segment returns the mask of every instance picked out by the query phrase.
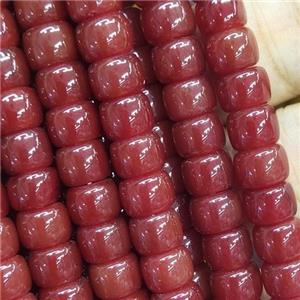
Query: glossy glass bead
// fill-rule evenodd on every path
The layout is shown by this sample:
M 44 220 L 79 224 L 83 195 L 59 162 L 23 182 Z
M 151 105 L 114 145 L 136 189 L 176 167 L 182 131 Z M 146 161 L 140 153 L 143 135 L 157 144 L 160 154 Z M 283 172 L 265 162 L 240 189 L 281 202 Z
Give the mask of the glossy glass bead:
M 2 218 L 4 217 L 8 214 L 9 210 L 9 205 L 8 201 L 7 194 L 6 190 L 3 184 L 1 182 L 1 189 L 0 206 L 0 218 Z
M 74 104 L 89 99 L 91 94 L 87 76 L 87 71 L 80 62 L 72 62 L 70 63 L 64 63 L 54 66 L 42 69 L 36 75 L 36 87 L 43 105 L 48 109 L 68 104 Z
M 59 149 L 56 153 L 56 160 L 58 172 L 63 183 L 68 186 L 71 187 L 79 186 L 98 181 L 104 179 L 109 175 L 110 171 L 107 154 L 105 150 L 104 146 L 101 142 L 97 140 L 93 140 L 93 141 L 75 146 L 68 147 Z
M 89 268 L 89 277 L 95 293 L 97 297 L 101 297 L 103 299 L 114 299 L 128 296 L 139 289 L 141 285 L 141 281 L 138 261 L 135 255 L 131 254 L 126 256 L 107 264 L 103 265 L 91 265 Z
M 0 249 L 0 257 L 2 262 L 5 260 L 14 256 L 18 253 L 19 247 L 19 242 L 18 238 L 17 231 L 13 222 L 10 218 L 1 218 L 0 221 L 0 238 L 1 242 Z
M 217 193 L 228 189 L 232 185 L 233 175 L 231 163 L 229 156 L 224 151 L 220 151 L 204 156 L 198 157 L 185 160 L 182 164 L 182 173 L 185 186 L 189 193 L 195 197 L 209 195 Z
M 201 49 L 199 42 L 196 38 L 192 37 L 183 37 L 162 46 L 158 46 L 154 48 L 152 53 L 153 65 L 156 76 L 159 81 L 164 84 L 187 80 L 193 77 L 198 76 L 203 72 L 205 66 L 203 57 Z
M 71 26 L 67 23 L 63 21 L 59 21 L 54 23 L 49 23 L 36 27 L 34 27 L 26 31 L 23 36 L 23 42 L 24 50 L 27 56 L 30 65 L 33 70 L 37 70 L 67 61 L 72 61 L 77 59 L 77 54 L 74 34 Z
M 183 240 L 183 244 L 185 248 L 189 250 L 193 263 L 194 266 L 197 266 L 202 263 L 203 260 L 202 245 L 201 235 L 192 228 L 188 228 L 190 229 L 184 231 Z
M 8 48 L 13 46 L 17 46 L 19 42 L 19 34 L 16 23 L 13 16 L 9 10 L 5 8 L 2 8 L 0 14 L 0 18 L 1 22 L 0 23 L 0 40 L 1 48 Z
M 213 72 L 220 76 L 223 76 L 240 70 L 251 66 L 256 64 L 258 60 L 259 56 L 258 52 L 258 48 L 255 37 L 251 30 L 245 27 L 241 27 L 227 30 L 223 32 L 218 33 L 212 36 L 208 39 L 206 49 L 207 57 L 209 65 Z
M 289 168 L 286 153 L 283 147 L 279 145 L 272 146 L 261 148 L 255 150 L 247 151 L 239 153 L 235 156 L 234 161 L 235 174 L 239 183 L 242 188 L 249 189 L 253 189 L 266 188 L 279 183 L 283 181 L 287 178 L 289 172 Z
M 1 96 L 1 135 L 6 135 L 14 133 L 28 128 L 32 128 L 37 127 L 41 124 L 43 117 L 41 106 L 38 98 L 34 90 L 30 88 L 24 87 L 14 88 L 2 93 Z
M 166 173 L 159 171 L 138 179 L 134 179 L 124 180 L 120 182 L 119 189 L 121 202 L 126 212 L 130 217 L 135 218 L 142 218 L 165 211 L 171 206 L 173 202 L 175 197 L 174 193 L 170 179 Z
M 114 219 L 118 216 L 120 211 L 119 194 L 116 184 L 110 179 L 107 179 L 102 181 L 80 187 L 72 188 L 68 189 L 66 196 L 67 205 L 69 214 L 73 222 L 78 225 L 81 226 L 97 225 L 106 223 Z
M 30 129 L 11 135 L 5 137 L 2 140 L 1 148 L 2 152 L 2 165 L 4 170 L 10 175 L 16 175 L 27 172 L 33 171 L 51 165 L 53 159 L 51 146 L 47 136 L 45 132 L 42 128 L 36 128 L 34 129 Z

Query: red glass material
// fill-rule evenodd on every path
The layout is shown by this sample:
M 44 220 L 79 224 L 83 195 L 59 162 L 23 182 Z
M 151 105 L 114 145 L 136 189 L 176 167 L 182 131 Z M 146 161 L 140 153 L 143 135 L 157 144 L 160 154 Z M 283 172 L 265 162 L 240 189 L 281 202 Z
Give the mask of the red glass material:
M 82 270 L 82 265 L 80 255 L 76 244 L 72 242 L 69 242 L 52 248 L 40 251 L 34 251 L 30 253 L 29 260 L 29 264 L 31 271 L 32 277 L 37 286 L 43 288 L 52 288 L 68 283 L 72 282 L 76 280 L 80 277 Z
M 63 63 L 67 61 L 72 61 L 77 59 L 77 54 L 74 35 L 71 26 L 67 23 L 63 21 L 59 21 L 54 23 L 47 23 L 47 24 L 32 28 L 26 31 L 23 36 L 23 42 L 24 50 L 27 56 L 30 65 L 32 69 L 37 70 L 54 65 L 54 64 Z
M 132 179 L 121 181 L 120 186 L 119 184 L 120 197 L 122 205 L 129 216 L 135 218 L 141 218 L 145 217 L 165 211 L 170 207 L 173 202 L 175 197 L 174 192 L 172 187 L 172 183 L 166 173 L 162 172 L 157 172 L 147 176 L 143 177 L 139 179 Z
M 28 128 L 32 128 L 37 127 L 41 124 L 43 117 L 41 106 L 38 98 L 34 90 L 30 88 L 24 87 L 17 88 L 11 89 L 1 94 L 1 135 L 6 135 L 14 133 Z
M 123 218 L 119 218 L 101 226 L 96 226 L 80 227 L 77 231 L 77 240 L 79 248 L 83 257 L 88 263 L 93 264 L 101 264 L 108 263 L 129 253 L 131 249 L 131 244 L 127 224 Z
M 2 139 L 1 149 L 2 151 L 2 164 L 3 168 L 7 173 L 11 175 L 15 175 L 36 170 L 40 168 L 46 167 L 51 164 L 53 159 L 52 154 L 51 146 L 45 132 L 42 128 L 37 128 L 33 129 L 29 129 L 6 137 Z
M 78 225 L 83 226 L 96 225 L 103 224 L 114 219 L 119 215 L 120 209 L 119 196 L 116 184 L 110 179 L 106 179 L 106 180 L 76 188 L 70 188 L 67 193 L 66 197 L 68 210 L 70 216 L 73 222 Z
M 212 71 L 219 75 L 219 76 L 223 76 L 248 67 L 256 64 L 258 60 L 259 56 L 258 52 L 258 48 L 255 37 L 251 30 L 245 27 L 231 29 L 214 35 L 207 41 L 206 49 L 208 62 Z
M 0 23 L 0 40 L 1 48 L 9 48 L 9 47 L 18 45 L 19 41 L 19 34 L 16 23 L 10 11 L 5 8 L 2 8 L 0 14 L 0 18 L 1 22 Z
M 198 266 L 203 260 L 202 245 L 202 241 L 200 236 L 193 228 L 189 228 L 189 229 L 184 231 L 183 241 L 183 245 L 190 251 L 191 256 L 194 266 Z
M 19 243 L 16 229 L 14 224 L 11 219 L 7 218 L 1 218 L 0 221 L 0 242 L 1 240 L 0 249 L 0 257 L 2 262 L 7 259 L 12 257 L 16 255 L 19 249 Z
M 88 143 L 85 143 L 77 146 L 67 147 L 59 149 L 56 153 L 56 158 L 57 168 L 60 176 L 64 184 L 71 187 L 84 185 L 89 183 L 98 181 L 106 178 L 109 174 L 110 170 L 108 162 L 108 158 L 103 144 L 99 140 L 95 140 Z
M 147 292 L 145 290 L 141 289 L 136 292 L 130 295 L 125 297 L 119 298 L 121 300 L 149 300 L 149 296 Z
M 287 178 L 289 172 L 289 168 L 286 153 L 282 146 L 278 145 L 274 145 L 269 147 L 261 148 L 255 150 L 242 152 L 237 154 L 234 159 L 235 174 L 239 183 L 242 188 L 250 189 L 254 189 L 265 188 L 270 187 L 283 181 Z
M 176 40 L 162 46 L 158 46 L 153 49 L 152 55 L 153 61 L 153 65 L 157 79 L 164 84 L 168 83 L 172 83 L 190 79 L 201 74 L 205 66 L 203 57 L 199 42 L 196 38 L 192 37 L 185 37 L 180 39 Z
M 125 15 L 118 12 L 116 12 L 81 23 L 76 30 L 76 37 L 79 50 L 85 61 L 89 63 L 102 59 L 122 54 L 127 53 L 133 48 L 133 33 L 129 22 Z
M 97 297 L 101 297 L 103 299 L 114 299 L 128 296 L 140 288 L 141 282 L 138 262 L 136 256 L 130 253 L 130 255 L 123 257 L 108 264 L 104 265 L 91 265 L 89 268 L 89 277 L 95 293 Z
M 5 188 L 1 182 L 1 189 L 0 206 L 0 218 L 2 218 L 6 216 L 8 214 L 9 210 L 9 205 L 7 195 Z
M 31 293 L 28 293 L 24 296 L 19 297 L 21 298 L 14 299 L 17 300 L 37 300 L 36 296 Z
M 196 266 L 194 272 L 193 282 L 195 282 L 199 287 L 201 294 L 205 300 L 212 299 L 210 286 L 209 282 L 210 270 L 205 264 L 201 264 L 201 265 Z
M 177 214 L 174 210 L 170 210 L 165 212 L 158 214 L 142 219 L 131 219 L 129 223 L 129 227 L 132 241 L 135 248 L 140 255 L 148 256 L 146 255 L 154 255 L 166 252 L 177 247 L 181 245 L 183 236 L 182 228 L 179 216 Z
M 66 242 L 70 239 L 71 233 L 71 223 L 65 206 L 61 203 L 55 203 L 46 207 L 46 208 L 31 212 L 21 212 L 17 215 L 16 224 L 18 231 L 20 240 L 27 249 L 34 250 L 40 250 L 49 248 Z

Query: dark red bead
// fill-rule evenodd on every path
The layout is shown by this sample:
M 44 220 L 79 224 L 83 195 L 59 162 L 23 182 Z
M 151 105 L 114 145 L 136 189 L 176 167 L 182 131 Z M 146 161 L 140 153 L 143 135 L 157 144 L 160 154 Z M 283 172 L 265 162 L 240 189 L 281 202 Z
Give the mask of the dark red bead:
M 201 235 L 192 228 L 189 229 L 184 231 L 183 240 L 183 245 L 189 250 L 194 266 L 197 266 L 202 263 L 203 260 L 202 245 Z
M 0 44 L 2 49 L 11 47 L 13 46 L 17 46 L 19 42 L 19 34 L 16 22 L 15 21 L 13 16 L 9 10 L 5 8 L 2 8 L 0 14 L 0 21 L 1 19 L 0 26 Z
M 8 218 L 1 218 L 0 221 L 0 238 L 1 242 L 0 249 L 0 257 L 2 262 L 5 260 L 14 256 L 18 253 L 19 247 L 19 242 L 16 228 L 12 220 Z

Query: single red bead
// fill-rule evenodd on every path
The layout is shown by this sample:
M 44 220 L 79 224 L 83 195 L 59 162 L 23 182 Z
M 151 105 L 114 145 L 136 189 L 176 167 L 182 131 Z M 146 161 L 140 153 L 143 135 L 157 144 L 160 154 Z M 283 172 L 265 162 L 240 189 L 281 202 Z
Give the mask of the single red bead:
M 216 92 L 218 96 L 219 102 L 223 110 L 227 112 L 232 112 L 240 110 L 258 106 L 267 102 L 271 97 L 270 82 L 267 74 L 264 68 L 257 66 L 252 67 L 248 68 L 242 70 L 226 76 L 219 80 L 216 85 Z
M 188 250 L 182 246 L 172 250 L 159 255 L 147 256 L 141 258 L 141 268 L 144 279 L 146 284 L 150 290 L 154 293 L 167 293 L 183 287 L 192 280 L 193 274 L 193 267 L 191 258 Z
M 26 87 L 21 87 L 17 88 L 14 88 L 2 93 L 1 98 L 1 134 L 6 135 L 10 134 L 26 129 L 37 127 L 41 124 L 43 117 L 41 106 L 38 98 L 34 90 L 30 88 Z
M 12 220 L 8 218 L 1 218 L 0 221 L 0 238 L 1 242 L 0 247 L 0 255 L 1 261 L 3 261 L 14 256 L 18 253 L 19 247 L 19 242 L 16 228 Z
M 148 294 L 146 290 L 142 289 L 139 290 L 130 295 L 125 297 L 119 298 L 119 300 L 148 300 L 150 299 Z
M 1 148 L 2 152 L 2 164 L 3 168 L 8 174 L 12 175 L 16 175 L 36 170 L 51 165 L 53 159 L 51 146 L 47 136 L 45 132 L 42 128 L 33 128 L 35 129 L 30 129 L 11 135 L 4 137 L 2 140 Z
M 89 268 L 89 277 L 95 293 L 97 297 L 101 297 L 101 299 L 118 299 L 122 297 L 125 297 L 133 293 L 139 289 L 141 285 L 141 280 L 138 261 L 135 255 L 131 254 L 127 256 L 123 257 L 108 264 L 100 265 L 91 265 Z
M 0 49 L 0 66 L 1 70 L 0 74 L 1 82 L 1 88 L 2 92 L 9 89 L 20 86 L 28 86 L 30 82 L 30 71 L 25 57 L 22 51 L 19 48 L 14 47 L 6 49 Z
M 82 277 L 78 280 L 74 282 L 69 283 L 56 288 L 40 289 L 39 292 L 39 299 L 42 300 L 55 300 L 68 299 L 72 299 L 76 300 L 77 299 L 92 300 L 94 299 L 92 290 L 91 288 L 88 280 Z
M 61 20 L 66 19 L 67 16 L 65 8 L 63 3 L 59 1 L 50 0 L 46 0 L 41 2 L 35 1 L 27 1 L 29 2 L 18 1 L 14 2 L 14 8 L 16 15 L 18 21 L 22 28 L 26 29 L 51 22 L 57 21 Z
M 116 172 L 121 178 L 126 179 L 144 176 L 161 169 L 163 162 L 164 155 L 163 154 L 160 143 L 155 135 L 148 133 L 150 134 L 143 135 L 133 138 L 129 140 L 119 141 L 115 142 L 110 145 L 110 152 L 113 165 Z
M 60 184 L 57 172 L 55 168 L 50 167 L 45 169 L 40 170 L 13 177 L 10 177 L 7 183 L 7 190 L 10 203 L 13 208 L 18 211 L 34 210 L 38 209 L 43 208 L 58 200 L 60 193 Z
M 143 93 L 131 96 L 130 96 L 114 101 L 106 102 L 100 105 L 100 113 L 101 123 L 107 137 L 111 140 L 121 140 L 130 138 L 150 131 L 153 126 L 153 117 L 150 105 L 146 97 Z
M 227 190 L 232 185 L 233 175 L 231 161 L 227 153 L 223 151 L 219 151 L 208 155 L 189 159 L 188 159 L 182 163 L 182 173 L 185 186 L 189 193 L 194 196 L 202 196 L 214 194 L 223 191 Z
M 118 219 L 100 226 L 92 226 L 80 227 L 77 231 L 77 239 L 78 246 L 85 261 L 91 264 L 104 264 L 119 258 L 129 253 L 131 248 L 131 245 L 128 227 L 127 224 L 123 218 L 118 218 Z
M 287 178 L 289 172 L 289 168 L 287 156 L 285 151 L 283 147 L 279 145 L 271 146 L 243 152 L 237 154 L 234 159 L 235 174 L 241 187 L 247 189 L 257 189 L 270 187 L 279 183 L 283 181 Z
M 125 180 L 121 181 L 119 187 L 121 203 L 125 210 L 128 215 L 133 218 L 142 218 L 150 216 L 165 211 L 169 209 L 173 202 L 175 197 L 171 182 L 168 176 L 165 172 L 156 172 L 147 176 L 137 179 L 133 179 Z
M 240 269 L 229 272 L 225 271 L 213 272 L 211 275 L 211 288 L 214 299 L 219 300 L 229 300 L 233 299 L 238 300 L 256 300 L 260 298 L 262 291 L 262 286 L 260 278 L 260 274 L 258 270 L 254 265 L 250 264 L 247 268 Z
M 163 92 L 163 98 L 165 107 L 168 114 L 171 120 L 176 121 L 183 121 L 213 111 L 216 105 L 216 101 L 212 87 L 208 80 L 204 77 L 198 77 L 190 80 L 178 83 L 170 84 L 165 86 Z
M 89 75 L 90 83 L 96 98 L 100 101 L 115 99 L 138 93 L 142 90 L 144 83 L 144 77 L 141 64 L 137 57 L 133 54 L 129 54 L 105 59 L 99 62 L 92 64 L 89 69 Z
M 106 178 L 110 173 L 110 169 L 107 154 L 105 150 L 104 146 L 101 142 L 97 140 L 93 140 L 93 141 L 75 146 L 68 147 L 59 149 L 56 154 L 56 160 L 58 172 L 64 184 L 70 187 L 81 186 L 89 183 L 98 181 Z
M 75 243 L 71 241 L 64 244 L 48 249 L 40 251 L 34 251 L 30 253 L 29 260 L 29 264 L 33 280 L 38 287 L 43 288 L 53 288 L 77 280 L 81 276 L 82 270 L 82 264 L 79 251 Z
M 72 62 L 70 63 L 65 63 L 61 64 L 51 67 L 43 69 L 38 72 L 36 76 L 36 87 L 40 97 L 42 104 L 49 109 L 67 104 L 74 104 L 89 99 L 91 94 L 87 76 L 87 71 L 81 63 L 77 62 Z
M 31 278 L 29 269 L 26 260 L 21 256 L 18 255 L 1 262 L 0 265 L 0 299 L 10 300 L 15 299 L 22 296 L 27 294 L 31 288 Z
M 294 216 L 297 210 L 297 206 L 296 197 L 292 187 L 289 183 L 284 182 L 269 188 L 251 191 L 244 191 L 244 205 L 247 216 L 251 222 L 257 225 L 263 226 L 274 225 L 282 222 Z
M 287 263 L 274 265 L 264 264 L 262 268 L 262 279 L 266 290 L 269 295 L 273 297 L 288 299 L 295 297 L 300 297 L 300 284 L 299 286 L 300 278 L 300 260 L 295 260 L 297 261 Z
M 189 209 L 189 202 L 190 200 L 188 196 L 184 194 L 180 195 L 179 195 L 175 198 L 175 202 L 174 202 L 172 207 L 176 212 L 179 216 L 183 227 L 183 230 L 186 232 L 189 228 L 193 227 L 192 226 Z
M 31 212 L 21 212 L 17 215 L 16 224 L 21 243 L 28 249 L 33 250 L 40 250 L 56 246 L 69 240 L 71 235 L 71 223 L 65 206 L 61 203 L 55 203 L 46 207 L 46 208 Z
M 120 207 L 118 190 L 116 185 L 110 178 L 102 181 L 80 187 L 72 188 L 68 189 L 66 198 L 69 215 L 74 223 L 80 226 L 99 225 L 110 221 L 116 218 L 120 212 Z
M 210 35 L 217 32 L 224 31 L 228 29 L 240 27 L 246 24 L 247 20 L 246 12 L 244 5 L 242 1 L 235 0 L 233 1 L 228 1 L 224 2 L 220 1 L 198 1 L 195 9 L 196 15 L 196 21 L 199 28 L 201 32 L 205 34 Z
M 164 84 L 187 80 L 200 75 L 203 71 L 205 66 L 204 60 L 199 42 L 196 38 L 192 37 L 183 37 L 162 46 L 158 46 L 154 48 L 152 53 L 153 65 L 157 79 Z
M 57 64 L 75 60 L 78 58 L 77 53 L 74 34 L 71 25 L 63 21 L 59 21 L 54 23 L 49 23 L 36 27 L 34 27 L 26 31 L 23 36 L 23 42 L 24 50 L 27 56 L 30 65 L 32 69 L 37 70 Z
M 195 282 L 198 286 L 203 297 L 203 299 L 207 300 L 212 298 L 211 295 L 211 290 L 209 282 L 209 276 L 211 271 L 210 270 L 207 265 L 203 264 L 199 264 L 201 265 L 195 266 L 194 273 L 193 282 Z
M 193 199 L 190 204 L 190 212 L 193 224 L 197 231 L 198 231 L 202 234 L 216 234 L 228 231 L 233 229 L 237 227 L 241 224 L 242 220 L 242 211 L 238 194 L 230 190 L 225 191 L 215 195 L 211 195 L 199 198 Z
M 203 259 L 202 246 L 202 241 L 199 233 L 197 232 L 192 228 L 189 229 L 184 231 L 183 240 L 183 245 L 189 250 L 194 266 L 196 266 L 202 263 Z
M 171 209 L 165 212 L 141 219 L 131 219 L 129 223 L 129 227 L 132 241 L 135 248 L 140 255 L 144 256 L 160 254 L 180 246 L 182 242 L 183 234 L 181 223 L 179 217 L 175 211 Z
M 177 39 L 178 38 L 192 34 L 195 30 L 195 26 L 193 12 L 189 3 L 185 1 L 179 1 L 175 0 L 173 1 L 165 1 L 159 2 L 143 9 L 141 16 L 141 22 L 144 34 L 148 42 L 154 45 L 160 44 Z
M 19 42 L 19 34 L 18 30 L 17 25 L 13 16 L 9 10 L 5 8 L 2 8 L 0 12 L 0 21 L 1 19 L 0 26 L 0 44 L 2 49 L 4 48 L 8 48 L 13 46 L 17 46 Z
M 8 214 L 9 210 L 9 205 L 7 193 L 5 188 L 3 184 L 1 182 L 1 188 L 0 205 L 0 218 L 2 218 L 6 216 Z

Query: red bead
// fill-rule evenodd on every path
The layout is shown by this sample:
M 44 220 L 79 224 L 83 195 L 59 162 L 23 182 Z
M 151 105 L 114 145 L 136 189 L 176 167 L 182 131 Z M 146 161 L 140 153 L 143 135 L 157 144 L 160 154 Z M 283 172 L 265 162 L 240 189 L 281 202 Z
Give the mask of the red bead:
M 142 93 L 137 95 L 130 96 L 111 102 L 107 102 L 103 103 L 100 107 L 100 112 L 101 122 L 106 135 L 109 139 L 114 140 L 127 139 L 150 131 L 153 126 L 153 118 L 151 108 L 147 99 Z
M 160 254 L 175 248 L 181 245 L 183 236 L 182 228 L 179 216 L 177 214 L 174 210 L 170 210 L 159 214 L 153 215 L 147 218 L 141 219 L 131 219 L 129 225 L 130 232 L 132 241 L 135 248 L 139 254 L 144 256 Z
M 0 63 L 1 71 L 0 75 L 1 81 L 1 88 L 2 92 L 9 89 L 20 86 L 28 86 L 30 82 L 30 73 L 28 65 L 25 57 L 22 51 L 18 48 L 13 47 L 8 49 L 0 49 Z
M 173 202 L 175 197 L 171 182 L 169 178 L 165 172 L 157 172 L 147 176 L 143 177 L 139 179 L 134 179 L 121 181 L 119 187 L 121 202 L 126 212 L 130 217 L 135 218 L 141 218 L 146 217 L 165 211 L 169 209 Z
M 206 34 L 212 34 L 218 32 L 227 30 L 227 29 L 240 27 L 246 24 L 247 20 L 246 13 L 243 2 L 241 1 L 235 0 L 226 2 L 218 1 L 201 1 L 197 2 L 196 11 L 196 22 L 199 27 L 200 31 Z
M 266 105 L 248 109 L 241 111 L 229 114 L 227 121 L 227 127 L 230 140 L 231 143 L 234 148 L 240 151 L 253 149 L 270 145 L 276 143 L 279 137 L 279 126 L 275 111 L 273 107 Z
M 258 60 L 259 56 L 258 52 L 258 48 L 255 37 L 251 30 L 245 27 L 240 28 L 236 28 L 232 29 L 213 35 L 207 42 L 206 50 L 207 54 L 207 58 L 211 69 L 218 75 L 223 76 L 240 70 L 251 66 L 256 64 Z
M 30 88 L 24 87 L 14 88 L 2 93 L 1 98 L 1 134 L 6 135 L 14 133 L 24 129 L 37 127 L 41 124 L 43 117 L 41 106 L 34 90 Z
M 1 242 L 0 247 L 0 257 L 2 262 L 7 259 L 12 257 L 16 255 L 19 249 L 19 243 L 16 229 L 14 224 L 11 219 L 7 218 L 1 218 L 0 221 L 0 238 Z
M 32 171 L 51 165 L 53 159 L 52 155 L 51 146 L 49 142 L 48 138 L 45 132 L 42 128 L 37 128 L 33 129 L 29 129 L 12 135 L 7 136 L 2 139 L 2 143 L 1 147 L 2 153 L 2 164 L 3 168 L 7 173 L 11 175 L 15 175 Z
M 156 76 L 160 82 L 166 84 L 190 79 L 193 77 L 198 76 L 203 72 L 205 65 L 202 53 L 199 42 L 196 38 L 192 37 L 183 37 L 185 38 L 178 39 L 162 46 L 158 46 L 154 48 L 152 53 L 153 65 L 155 72 Z M 168 30 L 168 34 L 170 33 Z
M 211 85 L 205 77 L 198 77 L 198 78 L 189 80 L 184 82 L 170 84 L 164 87 L 163 94 L 163 98 L 166 109 L 169 117 L 174 121 L 181 121 L 192 118 L 197 117 L 205 113 L 213 111 L 216 105 L 216 101 L 213 90 Z
M 227 112 L 231 112 L 258 106 L 267 102 L 271 97 L 270 82 L 267 74 L 265 70 L 261 67 L 255 66 L 256 67 L 247 68 L 235 73 L 228 75 L 224 77 L 217 83 L 216 88 L 216 92 L 218 96 L 219 102 L 223 110 Z
M 144 83 L 144 78 L 139 60 L 132 54 L 109 58 L 104 60 L 103 60 L 90 66 L 89 71 L 90 84 L 97 99 L 100 101 L 115 99 L 139 93 L 143 87 Z
M 77 145 L 97 138 L 100 134 L 100 122 L 98 118 L 98 114 L 96 106 L 89 102 L 81 102 L 81 103 L 59 107 L 53 109 L 47 113 L 46 118 L 46 123 L 49 135 L 52 142 L 56 147 L 63 147 Z
M 193 33 L 195 28 L 193 13 L 189 3 L 185 1 L 163 1 L 148 7 L 144 8 L 141 15 L 142 25 L 144 34 L 149 43 L 156 45 L 171 41 L 181 37 L 189 35 Z
M 189 202 L 190 200 L 188 196 L 186 195 L 180 195 L 178 196 L 177 196 L 174 203 L 172 207 L 176 212 L 179 215 L 183 228 L 184 231 L 192 227 L 191 222 L 189 208 Z
M 51 22 L 66 19 L 66 11 L 62 2 L 50 0 L 40 2 L 34 1 L 27 1 L 29 2 L 18 1 L 14 2 L 14 7 L 17 19 L 19 23 L 23 29 L 27 29 L 33 27 Z
M 262 286 L 258 269 L 254 265 L 250 265 L 246 268 L 233 271 L 229 272 L 213 272 L 211 276 L 211 288 L 214 299 L 219 300 L 229 300 L 233 299 L 238 300 L 255 300 L 260 299 L 261 294 L 262 290 Z
M 89 283 L 88 280 L 82 277 L 78 280 L 74 282 L 66 284 L 57 288 L 47 289 L 40 289 L 39 292 L 39 299 L 42 300 L 51 300 L 72 299 L 77 299 L 92 300 L 94 299 L 92 291 Z
M 153 172 L 161 169 L 163 162 L 163 155 L 161 147 L 159 142 L 156 137 L 152 134 L 148 134 L 133 138 L 129 140 L 119 141 L 115 142 L 110 145 L 110 152 L 113 165 L 116 172 L 121 178 L 125 179 L 143 176 L 147 175 Z
M 247 151 L 239 153 L 235 156 L 234 161 L 235 173 L 241 187 L 248 189 L 253 189 L 266 188 L 279 183 L 287 178 L 289 172 L 289 168 L 286 153 L 282 146 L 278 145 L 262 148 L 250 151 Z
M 187 250 L 183 247 L 179 247 L 168 252 L 162 254 L 144 257 L 141 258 L 141 268 L 144 279 L 146 284 L 150 290 L 154 293 L 165 293 L 173 291 L 180 288 L 184 286 L 192 280 L 193 272 L 193 267 L 191 258 Z
M 295 297 L 300 297 L 300 284 L 299 286 L 300 278 L 300 260 L 292 262 L 283 264 L 273 265 L 264 264 L 262 268 L 262 279 L 267 293 L 273 297 L 288 299 Z
M 47 24 L 32 28 L 26 31 L 23 36 L 23 42 L 24 50 L 27 56 L 30 65 L 32 69 L 37 70 L 67 61 L 77 60 L 77 54 L 74 34 L 71 26 L 67 23 L 63 21 L 59 21 L 54 23 L 47 23 Z
M 42 208 L 47 206 L 54 202 L 58 199 L 60 192 L 60 185 L 58 175 L 55 168 L 48 168 L 46 169 L 40 170 L 25 174 L 14 177 L 10 177 L 7 183 L 7 190 L 11 206 L 18 211 L 34 210 Z
M 77 23 L 99 16 L 104 15 L 113 11 L 116 11 L 121 9 L 123 3 L 117 0 L 112 0 L 108 1 L 104 0 L 91 1 L 87 0 L 89 1 L 66 1 L 68 12 L 73 21 Z
M 118 12 L 99 17 L 80 24 L 76 30 L 76 37 L 78 45 L 78 48 L 84 60 L 90 63 L 106 58 L 130 52 L 133 47 L 133 33 L 129 22 L 125 15 L 119 12 Z
M 117 186 L 110 178 L 96 183 L 74 188 L 70 188 L 67 192 L 66 198 L 69 215 L 74 223 L 81 226 L 97 225 L 105 223 L 114 219 L 119 215 L 120 209 L 119 196 Z
M 0 26 L 0 40 L 1 48 L 7 48 L 18 45 L 19 41 L 19 34 L 17 26 L 13 16 L 10 11 L 5 8 L 2 8 L 0 14 L 0 21 L 1 19 Z
M 242 212 L 239 198 L 237 193 L 227 190 L 227 191 L 214 195 L 210 195 L 205 197 L 193 199 L 190 205 L 190 212 L 193 223 L 197 231 L 198 231 L 202 234 L 216 234 L 228 231 L 233 229 L 237 227 L 241 224 L 242 220 Z
M 273 225 L 280 223 L 292 217 L 296 214 L 297 208 L 296 196 L 290 184 L 284 182 L 270 188 L 244 192 L 244 201 L 245 211 L 251 223 L 262 226 Z
M 77 62 L 73 62 L 71 63 L 64 63 L 59 65 L 43 69 L 38 72 L 36 76 L 36 85 L 42 104 L 49 109 L 59 106 L 67 104 L 74 104 L 81 101 L 90 99 L 90 90 L 87 76 L 87 72 L 81 63 Z
M 11 258 L 1 262 L 0 267 L 0 299 L 10 300 L 15 299 L 24 295 L 30 291 L 31 287 L 31 279 L 29 270 L 25 259 L 21 256 L 18 255 Z
M 201 294 L 205 300 L 211 299 L 211 291 L 210 287 L 209 282 L 210 269 L 204 264 L 201 264 L 195 267 L 193 280 L 199 287 Z
M 21 298 L 14 299 L 17 300 L 37 300 L 36 295 L 35 297 L 32 293 L 28 293 L 24 296 L 19 297 Z
M 130 295 L 125 297 L 119 298 L 119 300 L 149 300 L 149 298 L 148 294 L 146 290 L 141 289 L 137 291 Z
M 57 151 L 56 156 L 57 168 L 62 181 L 66 185 L 71 187 L 84 185 L 89 183 L 98 181 L 104 179 L 109 175 L 110 171 L 107 154 L 102 143 L 98 140 L 94 140 L 90 142 L 76 146 L 62 148 Z
M 74 242 L 67 242 L 69 243 L 62 244 L 56 247 L 41 251 L 34 251 L 30 253 L 29 260 L 29 264 L 33 280 L 38 287 L 45 288 L 53 288 L 76 280 L 80 277 L 82 270 L 82 265 L 80 255 L 77 247 Z
M 6 216 L 8 214 L 9 210 L 9 205 L 7 197 L 7 194 L 5 188 L 1 182 L 1 189 L 0 206 L 0 218 L 2 218 Z
M 202 245 L 202 241 L 199 233 L 197 232 L 192 228 L 190 228 L 184 232 L 183 241 L 183 245 L 189 250 L 194 266 L 198 266 L 203 260 Z
M 231 186 L 232 182 L 232 177 L 233 175 L 231 161 L 229 157 L 226 153 L 222 151 L 217 151 L 219 152 L 212 153 L 208 155 L 189 159 L 183 162 L 182 167 L 182 173 L 184 182 L 187 189 L 191 195 L 196 196 L 201 196 L 214 194 L 223 191 L 227 190 Z
M 119 258 L 129 253 L 131 248 L 131 244 L 127 224 L 123 218 L 118 218 L 118 219 L 100 226 L 79 227 L 77 231 L 77 240 L 79 248 L 83 257 L 85 261 L 91 264 L 101 264 L 109 262 Z
M 132 254 L 114 261 L 108 264 L 104 265 L 91 265 L 89 268 L 89 277 L 95 293 L 97 297 L 101 297 L 101 299 L 118 299 L 122 297 L 126 297 L 139 289 L 141 285 L 141 281 L 138 262 L 136 256 Z
M 27 249 L 34 250 L 40 250 L 55 246 L 68 241 L 71 235 L 71 223 L 67 211 L 65 207 L 62 203 L 55 203 L 41 210 L 30 212 L 22 212 L 17 215 L 16 225 L 18 230 L 19 236 L 22 243 Z

